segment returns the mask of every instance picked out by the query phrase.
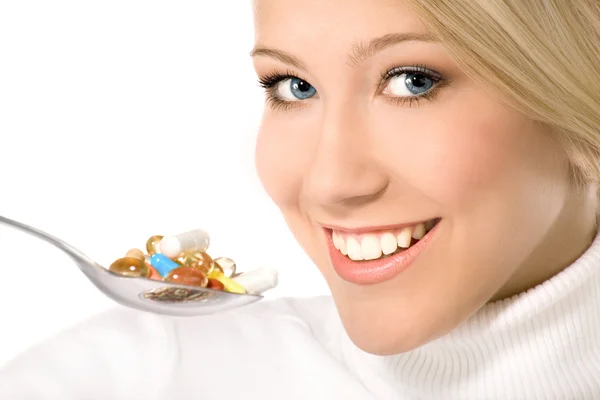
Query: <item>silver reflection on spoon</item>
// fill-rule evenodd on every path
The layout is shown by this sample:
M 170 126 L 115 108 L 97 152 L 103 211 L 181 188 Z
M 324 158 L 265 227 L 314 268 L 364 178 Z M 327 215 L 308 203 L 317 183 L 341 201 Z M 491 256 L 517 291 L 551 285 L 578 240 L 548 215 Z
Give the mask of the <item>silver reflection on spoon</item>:
M 264 297 L 259 294 L 239 294 L 205 288 L 186 286 L 146 278 L 122 276 L 112 272 L 103 267 L 69 244 L 57 238 L 38 229 L 0 215 L 0 223 L 21 231 L 49 243 L 64 252 L 72 259 L 87 278 L 103 293 L 114 301 L 126 307 L 157 314 L 176 316 L 196 316 L 212 314 L 248 305 L 260 300 Z

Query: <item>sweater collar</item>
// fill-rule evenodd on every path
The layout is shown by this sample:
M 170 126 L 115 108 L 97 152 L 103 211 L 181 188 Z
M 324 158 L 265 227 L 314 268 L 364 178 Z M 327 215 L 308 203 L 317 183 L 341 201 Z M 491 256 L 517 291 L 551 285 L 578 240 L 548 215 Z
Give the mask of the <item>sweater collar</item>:
M 586 353 L 586 343 L 600 337 L 600 319 L 598 309 L 600 298 L 600 231 L 588 249 L 573 263 L 556 275 L 535 287 L 510 298 L 486 304 L 469 319 L 449 333 L 411 352 L 392 356 L 376 356 L 363 352 L 355 346 L 343 331 L 342 346 L 348 368 L 380 399 L 398 398 L 399 393 L 410 396 L 436 395 L 435 382 L 454 382 L 455 387 L 471 388 L 478 379 L 483 387 L 491 382 L 496 394 L 511 385 L 533 393 L 546 393 L 552 384 L 550 375 L 544 378 L 545 371 L 554 371 L 558 376 L 576 370 L 564 366 L 565 354 L 574 359 L 587 360 L 595 371 L 587 374 L 600 374 L 600 364 Z M 526 363 L 531 371 L 538 369 L 536 373 L 515 375 L 516 365 Z M 451 398 L 442 383 L 438 383 L 439 394 L 446 398 Z M 549 380 L 546 388 L 540 386 L 540 381 L 535 383 L 531 376 Z M 469 372 L 455 370 L 465 364 L 465 368 L 478 377 L 469 376 Z M 572 378 L 577 380 L 590 379 L 595 382 L 594 377 L 584 378 L 580 374 Z M 425 369 L 429 371 L 420 375 L 418 371 Z M 419 382 L 429 388 L 419 387 Z M 574 339 L 583 338 L 583 342 Z

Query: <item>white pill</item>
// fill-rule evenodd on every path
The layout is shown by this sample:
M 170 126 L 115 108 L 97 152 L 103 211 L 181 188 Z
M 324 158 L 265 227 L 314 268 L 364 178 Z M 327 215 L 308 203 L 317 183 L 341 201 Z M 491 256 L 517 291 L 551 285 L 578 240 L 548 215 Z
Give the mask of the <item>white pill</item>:
M 208 233 L 201 229 L 198 229 L 172 236 L 167 236 L 162 239 L 159 244 L 159 248 L 160 252 L 170 258 L 178 257 L 181 253 L 191 251 L 197 251 L 204 252 L 208 249 L 210 242 L 210 238 Z
M 243 287 L 244 287 L 249 294 L 260 294 L 278 285 L 278 272 L 274 268 L 264 267 L 243 273 L 231 279 Z

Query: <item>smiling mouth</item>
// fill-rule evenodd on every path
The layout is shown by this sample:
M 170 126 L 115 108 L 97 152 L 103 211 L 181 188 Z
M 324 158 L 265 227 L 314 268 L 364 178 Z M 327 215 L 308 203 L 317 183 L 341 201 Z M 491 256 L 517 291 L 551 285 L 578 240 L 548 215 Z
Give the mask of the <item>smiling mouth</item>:
M 348 230 L 332 227 L 328 228 L 324 227 L 329 254 L 333 268 L 342 279 L 348 282 L 361 285 L 366 285 L 380 283 L 391 279 L 410 267 L 429 245 L 439 230 L 441 218 L 436 218 L 427 221 L 423 221 L 409 225 L 393 226 L 363 230 Z
M 333 229 L 329 230 L 334 247 L 344 256 L 353 261 L 370 261 L 393 256 L 410 248 L 420 241 L 425 235 L 435 227 L 440 220 L 438 217 L 437 218 L 396 229 L 391 229 L 361 233 L 357 234 Z

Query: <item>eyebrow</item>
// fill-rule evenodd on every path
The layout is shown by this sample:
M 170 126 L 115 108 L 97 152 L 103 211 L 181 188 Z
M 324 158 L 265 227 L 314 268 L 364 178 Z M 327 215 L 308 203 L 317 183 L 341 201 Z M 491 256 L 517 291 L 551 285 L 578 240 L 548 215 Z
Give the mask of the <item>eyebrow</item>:
M 407 33 L 392 33 L 373 39 L 366 43 L 355 43 L 351 45 L 348 60 L 350 65 L 355 66 L 363 62 L 389 47 L 404 42 L 416 41 L 429 42 L 437 42 L 434 38 L 428 34 L 409 32 Z M 298 57 L 283 51 L 277 49 L 257 46 L 250 53 L 250 57 L 260 56 L 264 56 L 273 58 L 302 70 L 307 70 L 304 64 Z
M 351 50 L 348 56 L 350 64 L 354 66 L 363 62 L 380 52 L 394 45 L 405 42 L 417 41 L 428 42 L 435 42 L 436 40 L 428 34 L 420 33 L 408 32 L 406 33 L 394 33 L 385 35 L 374 39 L 366 43 L 356 43 L 351 46 Z
M 260 56 L 264 56 L 274 58 L 282 62 L 303 70 L 307 70 L 304 64 L 300 59 L 293 55 L 283 51 L 272 48 L 260 47 L 255 47 L 250 54 L 251 57 Z

